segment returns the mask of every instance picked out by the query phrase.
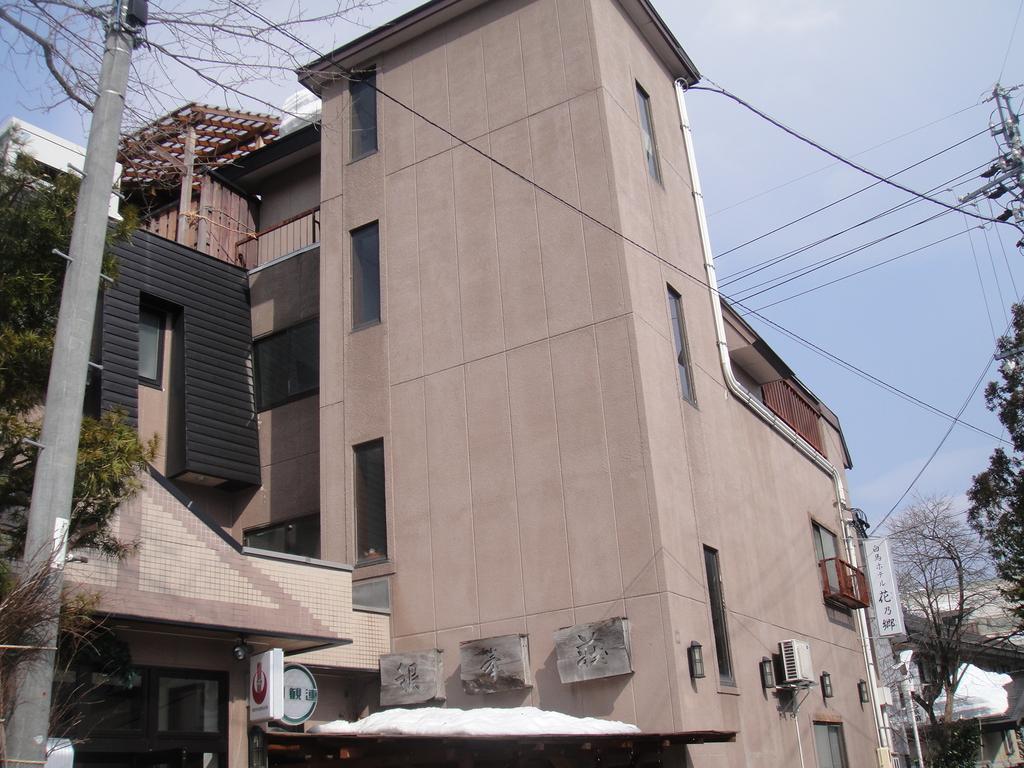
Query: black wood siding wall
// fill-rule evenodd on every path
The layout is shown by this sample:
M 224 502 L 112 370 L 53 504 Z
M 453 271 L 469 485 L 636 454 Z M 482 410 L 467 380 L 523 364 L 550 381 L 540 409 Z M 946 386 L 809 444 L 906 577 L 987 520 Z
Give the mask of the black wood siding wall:
M 103 296 L 102 335 L 102 408 L 120 408 L 136 424 L 138 415 L 138 340 L 140 293 L 180 308 L 180 326 L 183 337 L 183 426 L 184 470 L 242 484 L 260 484 L 260 466 L 251 363 L 251 331 L 247 273 L 239 268 L 147 232 L 137 231 L 129 243 L 117 245 L 118 275 L 116 283 L 108 287 Z

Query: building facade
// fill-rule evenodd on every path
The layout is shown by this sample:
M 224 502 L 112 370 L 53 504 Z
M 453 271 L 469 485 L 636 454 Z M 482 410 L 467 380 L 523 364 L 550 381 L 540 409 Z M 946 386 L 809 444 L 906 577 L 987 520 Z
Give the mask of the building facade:
M 420 653 L 440 660 L 433 700 L 450 707 L 523 706 L 627 721 L 650 733 L 735 731 L 735 742 L 688 746 L 692 766 L 882 766 L 873 671 L 863 629 L 864 585 L 850 531 L 844 472 L 851 465 L 837 418 L 717 293 L 681 91 L 700 75 L 647 0 L 434 0 L 304 68 L 300 80 L 323 99 L 322 119 L 209 173 L 208 196 L 190 222 L 210 232 L 215 193 L 246 214 L 253 228 L 200 253 L 160 237 L 169 234 L 205 250 L 176 217 L 176 232 L 140 233 L 121 260 L 133 265 L 104 307 L 102 401 L 128 409 L 143 436 L 161 435 L 162 452 L 124 526 L 140 525 L 141 556 L 121 566 L 77 565 L 80 583 L 110 587 L 104 609 L 123 617 L 126 636 L 153 669 L 180 664 L 225 675 L 226 746 L 213 751 L 235 766 L 246 760 L 245 665 L 225 655 L 243 634 L 253 647 L 337 645 L 305 660 L 323 678 L 318 722 L 380 709 L 386 688 L 410 676 L 386 671 Z M 525 680 L 488 694 L 465 683 L 467 642 L 523 637 Z M 619 630 L 627 666 L 575 678 L 564 671 L 567 647 L 579 667 L 604 659 L 579 650 L 610 620 Z M 204 628 L 201 653 L 176 643 L 166 626 Z M 810 650 L 793 669 L 779 644 Z M 201 584 L 183 578 L 181 563 L 204 574 Z M 128 594 L 138 611 L 114 610 Z

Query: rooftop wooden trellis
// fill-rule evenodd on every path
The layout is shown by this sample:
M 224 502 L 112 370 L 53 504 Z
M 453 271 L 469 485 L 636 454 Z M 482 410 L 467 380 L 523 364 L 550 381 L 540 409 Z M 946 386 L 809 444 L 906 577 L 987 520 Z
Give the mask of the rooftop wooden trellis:
M 158 185 L 168 187 L 178 186 L 184 176 L 197 176 L 204 170 L 229 163 L 248 153 L 265 146 L 276 139 L 280 118 L 271 115 L 238 111 L 194 103 L 190 103 L 154 121 L 133 134 L 122 138 L 119 159 L 123 167 L 122 184 L 128 188 Z

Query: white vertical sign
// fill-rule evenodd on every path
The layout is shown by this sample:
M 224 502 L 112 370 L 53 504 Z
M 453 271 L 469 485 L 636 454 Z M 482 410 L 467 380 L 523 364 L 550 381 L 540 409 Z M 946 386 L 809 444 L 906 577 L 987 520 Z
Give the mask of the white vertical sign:
M 279 719 L 283 716 L 284 706 L 284 659 L 282 649 L 274 649 L 251 657 L 248 690 L 250 722 L 265 722 Z
M 865 541 L 867 572 L 879 636 L 885 637 L 905 634 L 905 628 L 898 590 L 894 575 L 888 540 L 883 538 L 870 538 Z

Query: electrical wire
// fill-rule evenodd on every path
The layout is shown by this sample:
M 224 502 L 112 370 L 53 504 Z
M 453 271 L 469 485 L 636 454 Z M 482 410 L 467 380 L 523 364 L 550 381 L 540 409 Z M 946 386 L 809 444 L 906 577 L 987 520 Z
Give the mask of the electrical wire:
M 1001 81 L 1010 55 L 1017 28 L 1020 18 L 1022 9 L 1024 9 L 1024 0 L 1019 3 L 1016 16 L 1002 64 L 997 81 Z
M 838 254 L 769 280 L 763 282 L 744 290 L 742 296 L 737 299 L 745 302 L 757 296 L 787 284 L 883 242 L 898 236 L 918 227 L 948 215 L 950 211 L 941 211 L 914 223 Z
M 761 240 L 821 212 L 833 207 L 877 186 L 883 182 L 875 181 L 849 194 L 823 206 L 731 248 L 714 257 L 716 260 Z M 983 129 L 975 134 L 891 174 L 886 178 L 891 179 L 923 164 L 984 134 L 988 133 L 988 129 Z
M 1000 247 L 1014 293 L 1016 301 L 1020 302 L 1020 293 L 1017 287 L 1013 273 L 1003 241 L 999 230 L 994 230 L 994 234 Z M 991 214 L 994 212 L 991 200 L 987 200 Z M 986 229 L 986 241 L 988 238 L 988 233 Z
M 973 260 L 975 266 L 982 298 L 986 314 L 994 345 L 997 341 L 997 337 L 987 294 L 982 276 L 979 262 L 973 240 L 970 236 L 970 226 L 965 215 L 964 220 L 965 233 L 967 233 Z
M 1009 441 L 997 435 L 960 418 L 962 412 L 955 416 L 879 378 L 808 340 L 756 311 L 748 311 L 766 324 L 804 347 L 850 372 L 892 394 L 931 413 L 949 420 L 954 424 L 958 423 L 978 433 L 1009 445 Z
M 848 166 L 868 176 L 911 195 L 952 211 L 960 211 L 959 207 L 939 199 L 912 189 L 872 171 L 805 136 L 764 112 L 738 96 L 728 91 L 709 78 L 704 77 L 713 87 L 696 85 L 690 86 L 688 90 L 697 90 L 722 95 L 734 101 L 784 132 Z M 971 216 L 990 223 L 1004 223 L 1015 228 L 1024 236 L 1024 229 L 1012 222 L 1003 222 L 972 212 L 965 212 Z
M 751 312 L 759 312 L 821 289 L 891 263 L 903 258 L 964 235 L 966 233 L 957 231 L 945 237 L 914 249 L 900 254 L 826 282 L 756 308 Z
M 481 156 L 489 162 L 505 170 L 540 192 L 548 196 L 614 235 L 707 289 L 715 291 L 707 282 L 668 260 L 636 241 L 556 194 L 445 128 L 408 105 L 379 88 L 375 83 L 366 81 L 367 85 L 377 93 Z M 762 320 L 805 344 L 811 345 L 830 360 L 841 361 L 839 357 L 829 353 L 761 315 L 756 315 Z M 842 360 L 842 365 L 850 370 L 854 369 L 880 386 L 894 392 L 903 391 Z M 228 0 L 245 11 L 272 27 L 272 22 L 261 13 L 239 0 Z M 281 33 L 304 47 L 320 59 L 325 57 L 312 46 L 285 29 L 278 29 Z M 943 416 L 951 416 L 903 392 L 907 397 Z M 334 63 L 342 77 L 351 78 L 353 73 Z M 965 423 L 970 428 L 984 432 L 978 428 Z M 718 293 L 728 301 L 728 297 Z M 961 423 L 958 418 L 953 423 Z
M 985 379 L 994 360 L 994 356 L 990 356 L 985 366 L 967 397 L 965 399 L 957 414 L 956 419 L 952 421 L 938 444 L 929 457 L 891 508 L 874 526 L 877 531 L 889 518 L 910 492 L 938 454 L 966 409 L 974 397 L 977 391 Z
M 729 210 L 820 173 L 839 164 L 838 162 L 833 162 L 792 179 L 716 210 L 706 215 L 711 217 Z M 888 139 L 851 155 L 851 157 L 858 157 L 888 144 L 894 142 L 975 108 L 980 107 L 983 102 L 979 101 L 975 103 L 894 137 Z
M 744 279 L 838 237 L 860 227 L 874 222 L 888 215 L 905 209 L 921 201 L 915 198 L 900 203 L 841 230 L 799 247 L 757 263 L 736 272 L 724 279 L 720 287 L 726 287 L 740 280 Z M 961 181 L 964 177 L 974 173 L 990 164 L 986 162 L 960 174 L 945 182 L 931 188 L 930 192 L 947 188 Z M 766 284 L 761 283 L 743 290 Z

